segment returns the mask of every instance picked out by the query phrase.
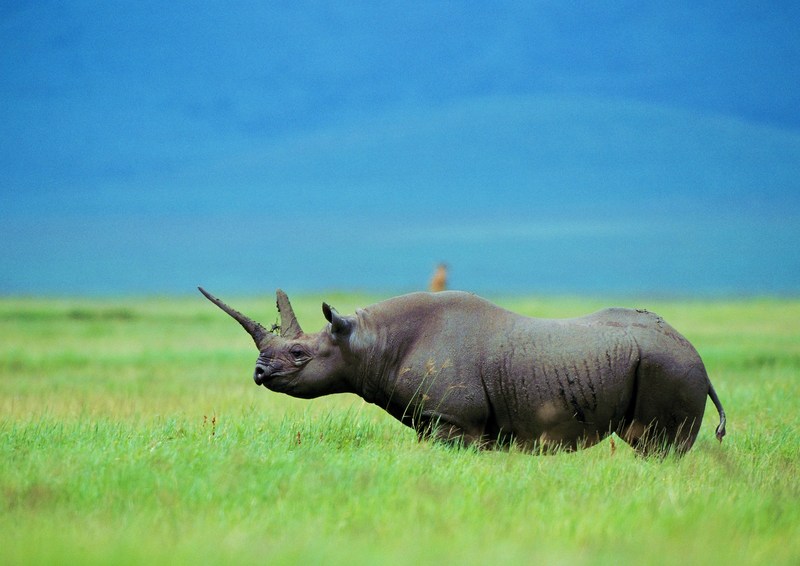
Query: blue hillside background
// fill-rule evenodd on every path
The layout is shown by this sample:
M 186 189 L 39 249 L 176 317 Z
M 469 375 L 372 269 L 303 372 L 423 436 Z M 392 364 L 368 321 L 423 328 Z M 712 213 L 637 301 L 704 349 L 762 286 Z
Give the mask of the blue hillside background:
M 129 295 L 194 293 L 197 283 L 223 295 L 271 293 L 278 285 L 291 293 L 349 290 L 389 293 L 424 289 L 437 262 L 448 262 L 451 287 L 491 295 L 517 293 L 688 296 L 800 295 L 800 5 L 795 3 L 675 2 L 663 7 L 632 3 L 359 3 L 162 3 L 4 2 L 0 14 L 0 295 Z

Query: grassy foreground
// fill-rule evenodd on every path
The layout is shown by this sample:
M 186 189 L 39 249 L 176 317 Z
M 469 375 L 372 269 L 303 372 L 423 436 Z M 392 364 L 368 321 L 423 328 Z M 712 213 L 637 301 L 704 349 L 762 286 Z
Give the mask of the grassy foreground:
M 539 456 L 516 452 L 481 452 L 416 441 L 415 434 L 379 409 L 349 395 L 308 401 L 296 400 L 257 388 L 250 379 L 256 351 L 239 326 L 199 297 L 135 301 L 0 299 L 0 564 L 73 563 L 169 563 L 482 564 L 505 563 L 588 564 L 800 564 L 800 418 L 800 300 L 753 300 L 709 302 L 637 301 L 626 304 L 656 311 L 697 345 L 728 414 L 728 435 L 721 446 L 713 439 L 717 416 L 709 401 L 700 439 L 684 459 L 642 460 L 619 439 L 577 453 Z M 510 309 L 534 316 L 574 316 L 623 300 L 513 298 L 496 301 Z M 299 297 L 292 300 L 302 326 L 310 331 L 323 327 L 319 297 Z M 230 300 L 231 304 L 267 324 L 275 320 L 274 298 Z M 375 301 L 376 297 L 342 295 L 325 297 L 344 314 Z

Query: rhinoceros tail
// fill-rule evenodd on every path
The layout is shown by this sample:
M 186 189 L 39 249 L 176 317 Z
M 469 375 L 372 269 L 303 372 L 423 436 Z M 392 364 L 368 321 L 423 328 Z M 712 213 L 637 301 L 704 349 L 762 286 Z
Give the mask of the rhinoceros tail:
M 709 380 L 709 390 L 708 394 L 715 406 L 720 416 L 720 421 L 718 426 L 716 429 L 716 437 L 720 443 L 721 442 L 726 433 L 726 416 L 721 403 L 712 385 Z

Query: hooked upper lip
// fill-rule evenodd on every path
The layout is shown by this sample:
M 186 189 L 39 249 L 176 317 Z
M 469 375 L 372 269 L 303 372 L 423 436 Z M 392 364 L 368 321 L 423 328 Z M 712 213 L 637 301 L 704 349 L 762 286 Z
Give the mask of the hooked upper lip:
M 264 363 L 259 361 L 256 364 L 253 376 L 254 380 L 257 385 L 264 385 L 269 379 L 285 376 L 287 372 L 281 368 L 278 364 L 268 363 Z
M 270 375 L 268 366 L 257 362 L 254 372 L 254 380 L 257 385 L 262 385 Z

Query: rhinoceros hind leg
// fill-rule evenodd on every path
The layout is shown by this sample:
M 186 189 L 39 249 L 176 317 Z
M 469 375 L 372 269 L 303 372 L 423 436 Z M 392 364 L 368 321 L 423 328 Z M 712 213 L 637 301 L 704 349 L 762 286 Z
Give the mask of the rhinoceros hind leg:
M 703 367 L 695 365 L 689 367 L 669 364 L 669 360 L 644 358 L 641 363 L 637 375 L 637 390 L 631 415 L 620 436 L 642 456 L 665 455 L 672 450 L 680 456 L 688 451 L 696 440 L 702 420 L 708 389 L 708 381 Z
M 637 454 L 644 457 L 653 456 L 665 456 L 672 450 L 678 455 L 682 455 L 690 449 L 696 440 L 698 427 L 691 422 L 685 420 L 680 423 L 664 426 L 658 421 L 654 421 L 646 426 L 636 420 L 625 427 L 619 437 L 633 447 Z

